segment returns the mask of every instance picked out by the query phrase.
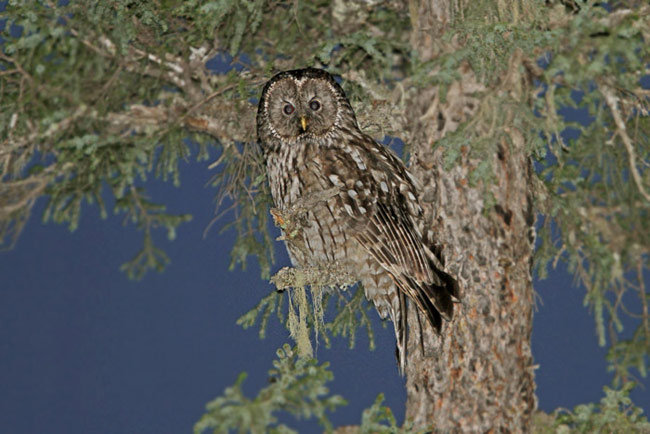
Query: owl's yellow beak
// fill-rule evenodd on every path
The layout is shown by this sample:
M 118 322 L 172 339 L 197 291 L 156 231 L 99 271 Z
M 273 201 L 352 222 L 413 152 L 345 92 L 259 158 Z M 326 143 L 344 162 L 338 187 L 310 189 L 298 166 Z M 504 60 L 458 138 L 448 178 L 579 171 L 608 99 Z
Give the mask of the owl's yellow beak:
M 302 131 L 305 132 L 307 127 L 307 118 L 303 115 L 304 116 L 300 116 L 300 122 Z

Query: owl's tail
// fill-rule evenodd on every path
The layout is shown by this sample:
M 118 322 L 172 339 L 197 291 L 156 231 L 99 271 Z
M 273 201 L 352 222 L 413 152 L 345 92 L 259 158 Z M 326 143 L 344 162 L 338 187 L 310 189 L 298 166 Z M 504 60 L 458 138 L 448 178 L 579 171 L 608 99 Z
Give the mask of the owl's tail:
M 436 283 L 426 283 L 418 282 L 407 276 L 403 276 L 399 279 L 393 279 L 398 289 L 398 304 L 392 306 L 391 318 L 394 324 L 396 339 L 396 352 L 400 373 L 404 375 L 406 363 L 407 328 L 407 298 L 412 300 L 417 308 L 418 322 L 420 326 L 420 344 L 423 349 L 422 332 L 422 326 L 419 315 L 423 314 L 436 333 L 440 333 L 443 319 L 450 321 L 453 316 L 453 305 L 460 300 L 458 286 L 454 278 L 437 268 L 433 268 L 436 278 Z
M 405 372 L 406 360 L 407 336 L 407 322 L 408 316 L 406 295 L 400 290 L 396 290 L 390 301 L 389 317 L 393 323 L 396 340 L 396 345 L 395 354 L 397 361 L 399 372 L 403 376 Z
M 401 375 L 405 374 L 407 349 L 408 327 L 408 312 L 407 299 L 415 303 L 417 319 L 421 330 L 423 325 L 420 321 L 420 315 L 424 315 L 435 331 L 439 333 L 442 326 L 442 319 L 451 320 L 453 313 L 453 303 L 458 301 L 458 289 L 454 279 L 445 273 L 432 267 L 436 274 L 436 284 L 428 284 L 416 282 L 413 278 L 403 275 L 398 278 L 389 273 L 384 274 L 377 280 L 377 274 L 362 280 L 366 297 L 373 302 L 379 314 L 382 319 L 390 318 L 393 323 L 396 340 L 396 357 L 399 371 Z

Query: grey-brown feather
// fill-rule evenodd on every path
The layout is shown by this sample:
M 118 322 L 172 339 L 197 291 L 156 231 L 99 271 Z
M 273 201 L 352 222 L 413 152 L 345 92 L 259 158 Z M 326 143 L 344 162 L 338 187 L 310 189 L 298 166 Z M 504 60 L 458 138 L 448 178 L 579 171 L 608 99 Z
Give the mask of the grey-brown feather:
M 327 262 L 336 261 L 362 282 L 366 297 L 373 302 L 382 318 L 390 317 L 395 328 L 400 369 L 404 369 L 406 334 L 406 297 L 414 303 L 438 332 L 442 324 L 441 317 L 449 321 L 453 314 L 453 303 L 459 296 L 455 280 L 443 271 L 441 262 L 435 252 L 434 241 L 423 235 L 425 228 L 423 213 L 414 184 L 403 163 L 391 151 L 360 131 L 353 111 L 342 89 L 326 71 L 309 68 L 279 73 L 266 84 L 260 100 L 257 118 L 258 137 L 264 152 L 271 191 L 276 207 L 286 209 L 315 194 L 334 188 L 335 193 L 308 210 L 299 240 L 287 245 L 294 266 L 318 265 Z M 289 115 L 284 109 L 288 103 L 295 109 Z M 299 117 L 305 117 L 307 127 L 304 131 Z M 320 103 L 318 110 L 312 109 L 314 99 Z

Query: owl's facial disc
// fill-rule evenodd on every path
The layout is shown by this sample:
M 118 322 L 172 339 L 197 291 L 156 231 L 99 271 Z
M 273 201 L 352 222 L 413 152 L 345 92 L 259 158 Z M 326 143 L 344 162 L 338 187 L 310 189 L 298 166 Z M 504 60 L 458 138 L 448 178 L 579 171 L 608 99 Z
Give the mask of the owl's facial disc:
M 274 133 L 284 139 L 297 139 L 302 137 L 321 136 L 330 131 L 335 123 L 338 106 L 338 102 L 334 93 L 327 81 L 311 78 L 300 80 L 296 80 L 292 78 L 287 78 L 274 84 L 273 88 L 269 90 L 267 110 Z

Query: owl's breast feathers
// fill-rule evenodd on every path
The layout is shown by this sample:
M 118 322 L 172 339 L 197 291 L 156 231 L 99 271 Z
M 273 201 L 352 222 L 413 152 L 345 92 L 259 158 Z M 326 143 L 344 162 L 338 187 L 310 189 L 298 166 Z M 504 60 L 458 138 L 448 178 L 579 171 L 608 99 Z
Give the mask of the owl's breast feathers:
M 457 286 L 453 278 L 443 271 L 441 263 L 423 236 L 424 227 L 423 214 L 414 185 L 403 163 L 389 150 L 362 133 L 354 132 L 341 142 L 330 141 L 328 146 L 304 142 L 294 147 L 284 147 L 276 160 L 272 156 L 267 162 L 281 166 L 275 168 L 276 173 L 288 171 L 294 175 L 293 180 L 283 186 L 270 180 L 276 205 L 282 208 L 293 205 L 296 201 L 311 194 L 336 187 L 335 193 L 323 206 L 334 225 L 341 229 L 340 237 L 353 239 L 386 270 L 397 287 L 414 302 L 436 330 L 440 330 L 442 319 L 450 320 L 453 314 L 453 302 L 459 298 Z M 315 206 L 314 213 L 319 213 Z

